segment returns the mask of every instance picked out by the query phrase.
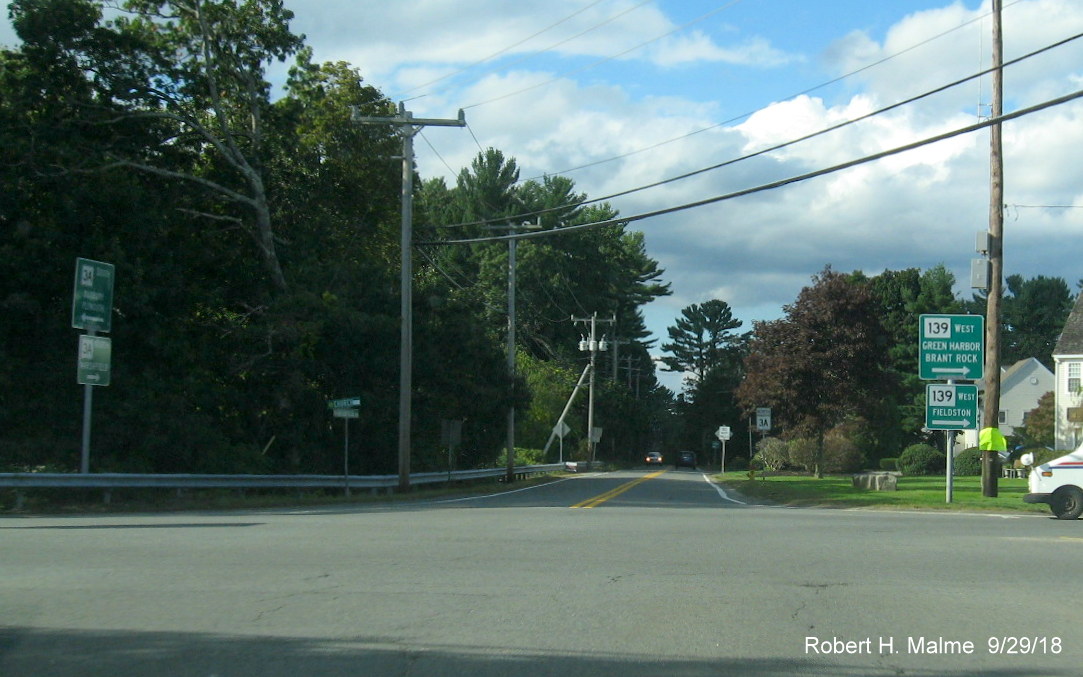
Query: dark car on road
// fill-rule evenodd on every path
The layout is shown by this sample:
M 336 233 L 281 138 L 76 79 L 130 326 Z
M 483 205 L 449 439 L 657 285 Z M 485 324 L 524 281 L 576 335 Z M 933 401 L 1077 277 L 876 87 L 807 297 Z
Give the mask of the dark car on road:
M 685 467 L 696 469 L 697 466 L 695 453 L 691 451 L 680 451 L 676 453 L 674 463 L 674 468 Z
M 661 452 L 649 452 L 645 458 L 645 463 L 648 465 L 662 465 L 664 461 Z

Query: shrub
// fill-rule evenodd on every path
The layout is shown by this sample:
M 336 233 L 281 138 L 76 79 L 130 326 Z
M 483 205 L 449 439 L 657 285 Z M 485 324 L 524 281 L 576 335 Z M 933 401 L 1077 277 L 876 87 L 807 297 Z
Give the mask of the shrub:
M 956 456 L 953 463 L 953 474 L 959 476 L 981 476 L 981 451 L 977 448 L 968 448 Z
M 725 464 L 727 471 L 747 470 L 749 466 L 747 459 L 741 456 L 738 456 L 726 459 Z
M 946 465 L 946 457 L 932 446 L 925 444 L 915 444 L 906 448 L 898 459 L 898 469 L 907 475 L 932 475 L 944 472 Z
M 879 466 L 881 470 L 892 471 L 898 471 L 898 458 L 881 458 L 879 462 Z
M 817 450 L 815 441 L 807 438 L 798 438 L 787 441 L 787 452 L 789 465 L 811 472 L 814 468 L 816 461 L 816 456 Z
M 756 443 L 756 453 L 753 460 L 759 462 L 760 466 L 770 471 L 777 471 L 782 469 L 789 459 L 787 443 L 777 438 L 771 437 L 767 437 Z
M 854 439 L 840 427 L 829 432 L 824 438 L 823 471 L 831 473 L 851 473 L 861 470 L 865 462 L 865 458 Z

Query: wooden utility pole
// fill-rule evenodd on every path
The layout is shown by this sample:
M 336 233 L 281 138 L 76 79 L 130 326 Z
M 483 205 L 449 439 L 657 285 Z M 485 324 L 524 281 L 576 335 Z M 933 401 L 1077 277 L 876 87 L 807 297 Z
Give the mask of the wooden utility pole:
M 988 260 L 990 264 L 986 319 L 985 385 L 983 415 L 983 427 L 999 428 L 1000 380 L 1000 310 L 1003 281 L 1003 167 L 1001 122 L 991 125 L 990 168 L 989 238 Z M 992 99 L 991 116 L 995 121 L 1003 115 L 1002 95 L 1003 91 L 1002 69 L 1003 65 L 1001 12 L 1003 0 L 992 0 L 993 37 L 992 42 Z M 998 458 L 996 450 L 983 450 L 982 455 L 982 492 L 984 497 L 996 497 L 998 493 L 997 462 Z
M 397 115 L 392 117 L 377 117 L 361 116 L 355 106 L 352 112 L 352 121 L 359 124 L 380 125 L 393 125 L 402 138 L 401 238 L 400 312 L 401 316 L 400 337 L 399 438 L 398 455 L 399 490 L 406 491 L 410 486 L 411 426 L 412 410 L 412 276 L 413 166 L 413 138 L 426 126 L 449 126 L 462 127 L 466 125 L 463 110 L 459 111 L 458 119 L 416 119 L 400 102 Z

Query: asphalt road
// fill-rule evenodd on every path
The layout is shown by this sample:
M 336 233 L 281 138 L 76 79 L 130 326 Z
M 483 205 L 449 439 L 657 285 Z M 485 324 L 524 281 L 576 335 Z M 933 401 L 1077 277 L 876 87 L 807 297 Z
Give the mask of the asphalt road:
M 1008 516 L 776 508 L 748 505 L 717 490 L 699 471 L 664 469 L 577 477 L 529 489 L 472 499 L 375 507 L 142 515 L 0 518 L 0 675 L 11 677 L 170 675 L 201 677 L 329 675 L 768 675 L 1078 675 L 1083 659 L 1081 594 L 1075 589 L 1083 558 L 1083 524 L 1034 515 Z

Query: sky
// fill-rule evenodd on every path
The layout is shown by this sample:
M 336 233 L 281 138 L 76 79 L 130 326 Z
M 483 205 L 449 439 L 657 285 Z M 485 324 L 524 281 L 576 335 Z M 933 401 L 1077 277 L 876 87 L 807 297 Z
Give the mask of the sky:
M 366 81 L 418 117 L 454 118 L 462 108 L 469 128 L 427 127 L 415 145 L 422 178 L 445 177 L 450 185 L 482 148 L 494 147 L 516 160 L 523 179 L 564 174 L 591 198 L 608 196 L 737 159 L 879 110 L 980 72 L 991 65 L 992 26 L 989 0 L 650 0 L 395 0 L 285 0 L 317 61 L 345 61 L 358 69 Z M 727 302 L 748 330 L 756 320 L 775 320 L 821 270 L 878 272 L 945 265 L 956 277 L 958 295 L 969 298 L 976 234 L 989 225 L 989 132 L 983 129 L 811 180 L 643 220 L 628 226 L 644 233 L 647 255 L 658 261 L 673 292 L 643 309 L 647 325 L 660 345 L 684 307 L 716 298 Z M 1083 186 L 1077 153 L 1083 150 L 1083 103 L 1076 100 L 1004 123 L 1005 273 L 1064 277 L 1074 291 L 1083 274 Z M 608 200 L 625 217 L 671 208 L 797 176 L 975 124 L 989 115 L 992 92 L 990 75 L 815 138 L 685 179 Z M 1004 111 L 1009 113 L 1083 89 L 1082 38 L 1004 70 Z M 1083 3 L 1076 0 L 1003 0 L 1004 60 L 1014 59 L 1083 31 Z M 15 44 L 9 23 L 0 24 L 0 44 Z M 285 67 L 275 66 L 270 77 L 281 80 Z M 679 388 L 675 374 L 662 382 Z

